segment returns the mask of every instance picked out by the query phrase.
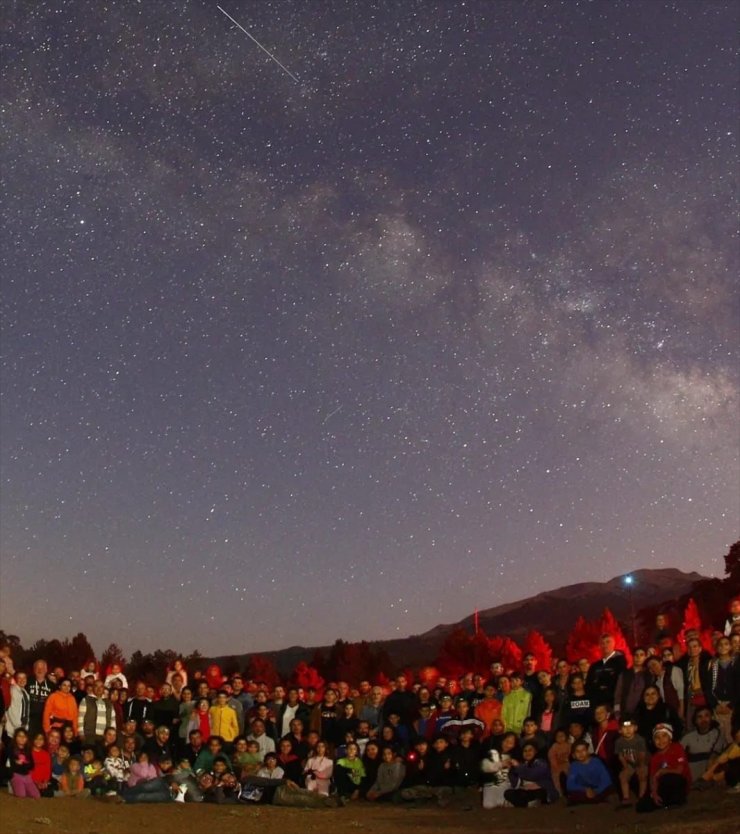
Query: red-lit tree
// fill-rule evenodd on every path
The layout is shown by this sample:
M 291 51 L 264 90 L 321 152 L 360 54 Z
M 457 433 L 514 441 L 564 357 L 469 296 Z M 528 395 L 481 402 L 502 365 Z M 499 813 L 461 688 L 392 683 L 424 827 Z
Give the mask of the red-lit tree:
M 488 668 L 492 662 L 501 662 L 507 672 L 521 669 L 523 652 L 513 639 L 507 636 L 494 635 L 493 637 L 488 638 Z
M 615 649 L 624 653 L 629 666 L 632 662 L 632 654 L 622 629 L 616 618 L 608 607 L 604 609 L 598 625 L 599 635 L 604 634 L 611 634 L 615 640 Z
M 273 661 L 261 655 L 258 654 L 250 656 L 245 673 L 247 678 L 256 682 L 263 682 L 271 692 L 279 682 L 280 678 Z
M 522 645 L 522 655 L 533 654 L 537 660 L 537 670 L 551 671 L 553 650 L 538 630 L 531 630 L 528 633 Z
M 325 685 L 325 681 L 316 668 L 309 665 L 304 661 L 300 661 L 293 671 L 291 678 L 291 683 L 296 686 L 304 689 L 311 688 L 316 689 L 319 698 L 323 697 Z
M 374 682 L 379 686 L 383 688 L 386 693 L 390 692 L 391 688 L 391 683 L 390 679 L 384 672 L 380 671 L 375 678 Z
M 703 647 L 708 651 L 713 652 L 712 629 L 704 627 L 698 607 L 694 599 L 690 598 L 687 603 L 684 611 L 682 627 L 677 637 L 677 640 L 683 652 L 686 652 L 686 636 L 689 631 L 697 631 Z
M 601 630 L 598 622 L 587 621 L 583 616 L 579 616 L 567 639 L 565 650 L 566 657 L 569 663 L 574 663 L 584 656 L 592 662 L 600 658 L 598 640 Z
M 492 662 L 499 659 L 506 668 L 518 668 L 521 661 L 521 651 L 511 638 L 498 636 L 488 637 L 482 629 L 471 635 L 463 627 L 452 631 L 443 642 L 435 664 L 446 677 L 459 677 L 467 672 L 478 672 L 486 674 Z
M 475 652 L 474 637 L 461 627 L 453 630 L 445 639 L 440 648 L 438 657 L 435 664 L 445 677 L 458 677 L 468 670 L 472 670 L 475 658 Z M 483 633 L 479 631 L 479 635 Z
M 424 666 L 419 671 L 418 678 L 421 685 L 431 688 L 433 688 L 440 676 L 440 671 L 434 666 Z

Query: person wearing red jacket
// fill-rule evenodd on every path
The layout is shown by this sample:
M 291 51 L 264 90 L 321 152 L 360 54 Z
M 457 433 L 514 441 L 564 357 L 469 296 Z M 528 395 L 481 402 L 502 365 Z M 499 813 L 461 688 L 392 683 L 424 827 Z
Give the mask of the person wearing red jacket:
M 33 767 L 30 774 L 33 781 L 42 796 L 50 797 L 54 794 L 51 785 L 52 767 L 51 756 L 46 747 L 46 742 L 45 737 L 42 733 L 38 733 L 33 739 L 31 751 L 33 762 Z
M 653 741 L 656 751 L 651 757 L 649 767 L 649 791 L 637 802 L 636 812 L 649 812 L 664 808 L 679 806 L 686 802 L 692 779 L 686 751 L 680 743 L 673 741 L 673 727 L 669 724 L 661 723 L 656 725 L 653 731 Z

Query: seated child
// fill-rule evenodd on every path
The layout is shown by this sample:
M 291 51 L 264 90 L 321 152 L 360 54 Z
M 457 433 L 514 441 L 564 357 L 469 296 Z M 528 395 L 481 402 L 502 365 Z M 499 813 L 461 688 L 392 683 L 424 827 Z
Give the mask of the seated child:
M 59 790 L 59 782 L 65 770 L 66 763 L 70 757 L 70 751 L 66 744 L 60 744 L 56 752 L 52 757 L 52 783 L 55 792 Z
M 194 802 L 203 801 L 203 795 L 198 786 L 197 778 L 192 768 L 189 758 L 185 756 L 179 759 L 177 765 L 172 774 L 173 784 L 178 786 L 178 792 L 174 800 L 181 802 L 187 801 Z
M 551 775 L 556 788 L 561 796 L 565 796 L 566 790 L 566 782 L 569 769 L 572 749 L 571 744 L 568 739 L 568 733 L 563 729 L 558 729 L 555 733 L 554 741 L 548 752 L 548 761 L 550 765 Z
M 46 739 L 43 733 L 39 733 L 34 736 L 32 746 L 31 752 L 33 763 L 33 768 L 30 775 L 41 796 L 45 797 L 49 797 L 53 796 L 53 787 L 51 783 L 52 775 L 51 769 L 52 765 L 51 760 L 51 756 L 46 747 Z
M 260 778 L 280 780 L 284 778 L 284 773 L 283 768 L 279 766 L 277 753 L 266 753 L 263 764 L 257 771 L 256 776 Z
M 59 788 L 54 797 L 88 798 L 91 794 L 89 789 L 85 787 L 85 783 L 80 760 L 76 757 L 71 757 L 66 760 L 64 772 L 59 780 Z
M 615 743 L 615 752 L 620 766 L 619 779 L 622 806 L 630 805 L 630 786 L 636 776 L 638 785 L 637 790 L 638 799 L 645 795 L 647 788 L 648 766 L 648 753 L 646 741 L 637 733 L 637 723 L 628 717 L 623 717 L 620 723 L 620 737 Z
M 612 784 L 610 775 L 606 766 L 600 758 L 590 753 L 588 744 L 582 740 L 573 745 L 573 760 L 570 765 L 566 781 L 566 790 L 568 805 L 600 803 L 606 801 L 612 790 Z
M 679 742 L 673 742 L 673 727 L 665 723 L 658 723 L 653 730 L 653 744 L 656 752 L 651 756 L 649 767 L 649 790 L 638 802 L 635 810 L 639 813 L 649 812 L 664 808 L 679 806 L 685 804 L 691 785 L 691 775 L 686 752 Z
M 346 745 L 346 754 L 337 760 L 334 772 L 334 776 L 339 796 L 356 800 L 359 796 L 359 789 L 362 779 L 365 775 L 364 765 L 359 756 L 359 749 L 353 741 Z
M 236 802 L 239 793 L 240 785 L 234 774 L 230 771 L 228 762 L 225 757 L 219 756 L 214 759 L 210 774 L 211 782 L 203 792 L 203 801 L 219 804 L 232 803 Z
M 263 758 L 260 753 L 259 742 L 251 740 L 246 743 L 246 752 L 239 752 L 240 772 L 240 777 L 242 781 L 252 776 L 256 776 L 263 763 Z
M 578 721 L 572 721 L 568 727 L 569 739 L 568 739 L 572 747 L 579 741 L 583 741 L 587 743 L 590 754 L 594 752 L 593 744 L 591 736 L 587 731 L 584 724 Z
M 405 766 L 401 760 L 397 758 L 392 748 L 385 747 L 382 752 L 382 761 L 378 768 L 375 781 L 367 792 L 366 797 L 369 801 L 386 801 L 391 799 L 402 784 L 405 774 Z
M 94 748 L 90 747 L 84 747 L 82 751 L 82 768 L 85 785 L 90 791 L 93 796 L 102 796 L 107 792 L 108 788 L 102 761 L 96 757 Z
M 484 808 L 489 809 L 506 806 L 504 792 L 512 786 L 509 780 L 509 770 L 512 757 L 517 747 L 517 736 L 514 732 L 505 734 L 500 743 L 500 750 L 496 748 L 490 749 L 481 762 L 482 780 L 483 784 L 482 793 L 482 803 Z
M 120 748 L 116 744 L 109 746 L 106 758 L 103 760 L 103 771 L 108 780 L 108 794 L 121 794 L 129 775 L 129 769 L 121 754 Z

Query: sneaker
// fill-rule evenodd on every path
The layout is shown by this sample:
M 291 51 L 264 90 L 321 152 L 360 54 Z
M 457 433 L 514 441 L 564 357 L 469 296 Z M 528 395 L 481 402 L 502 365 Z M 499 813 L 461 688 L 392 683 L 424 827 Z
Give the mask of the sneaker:
M 177 794 L 174 798 L 174 802 L 180 802 L 185 803 L 185 796 L 187 792 L 187 785 L 181 785 L 178 789 Z
M 103 802 L 114 804 L 120 804 L 124 802 L 123 798 L 115 792 L 109 792 L 104 795 L 100 797 Z
M 740 794 L 740 783 L 736 785 L 727 789 L 727 793 L 734 794 Z

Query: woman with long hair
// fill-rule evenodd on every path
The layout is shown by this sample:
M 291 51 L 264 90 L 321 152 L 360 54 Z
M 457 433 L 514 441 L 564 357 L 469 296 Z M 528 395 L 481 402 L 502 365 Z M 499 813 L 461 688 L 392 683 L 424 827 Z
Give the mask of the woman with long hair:
M 675 737 L 680 737 L 682 728 L 682 722 L 677 712 L 664 702 L 657 686 L 650 685 L 645 688 L 641 701 L 638 705 L 634 717 L 636 721 L 639 735 L 646 741 L 652 754 L 656 751 L 653 743 L 653 730 L 659 724 L 667 724 L 671 726 Z

